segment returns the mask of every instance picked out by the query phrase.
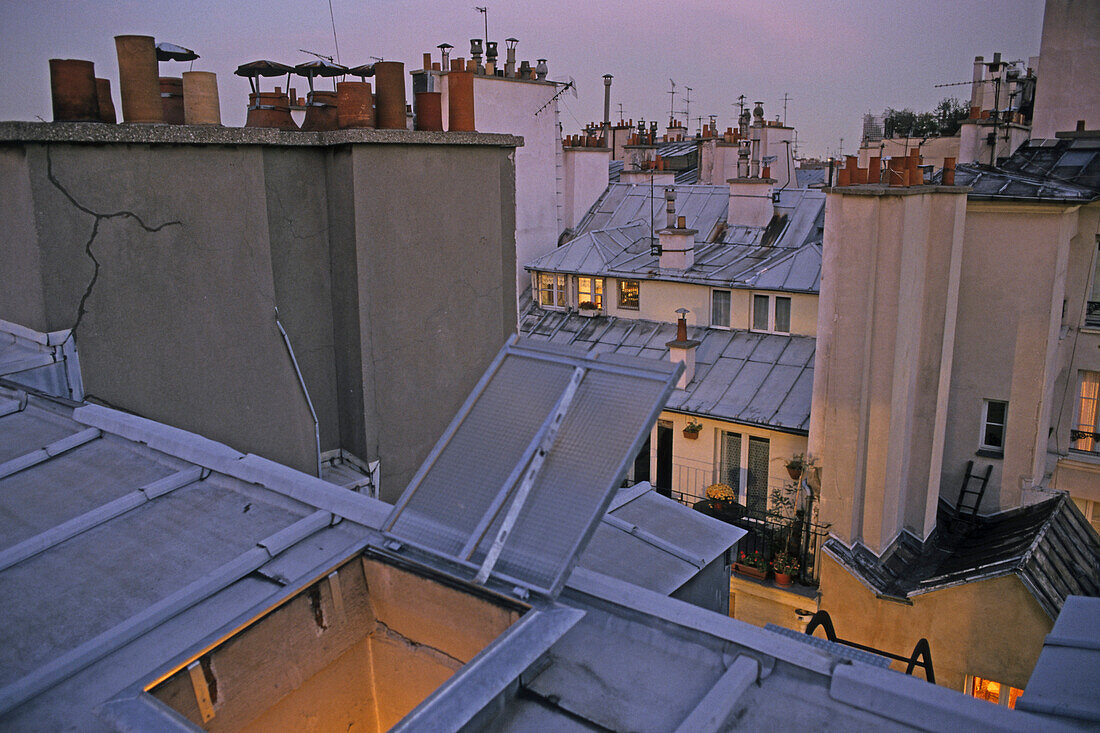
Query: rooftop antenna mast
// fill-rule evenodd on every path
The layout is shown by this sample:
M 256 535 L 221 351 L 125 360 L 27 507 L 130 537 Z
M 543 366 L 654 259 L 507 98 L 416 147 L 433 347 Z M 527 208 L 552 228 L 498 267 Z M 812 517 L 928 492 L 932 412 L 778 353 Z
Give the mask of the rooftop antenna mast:
M 685 124 L 690 124 L 690 95 L 692 88 L 688 86 L 685 86 L 686 93 L 685 98 Z M 690 135 L 690 130 L 688 132 Z
M 320 59 L 325 60 L 330 62 L 334 62 L 334 57 L 325 55 L 305 49 L 300 48 L 299 51 L 306 54 L 314 56 Z
M 740 120 L 740 115 L 744 113 L 745 107 L 745 100 L 746 98 L 744 94 L 740 94 L 738 98 L 739 118 Z
M 789 93 L 785 92 L 783 99 L 783 125 L 786 126 L 787 124 L 787 109 L 788 103 L 791 99 Z
M 670 121 L 672 120 L 675 113 L 675 104 L 676 82 L 671 78 L 669 79 L 671 87 L 669 92 L 670 96 L 670 114 L 669 112 Z
M 484 35 L 485 48 L 488 48 L 487 16 L 487 6 L 475 6 L 474 9 L 483 15 L 484 23 L 484 29 L 485 37 Z
M 335 52 L 337 63 L 339 63 L 340 55 L 337 35 L 332 4 L 332 0 L 329 0 L 330 20 L 332 27 L 334 39 Z M 330 62 L 333 59 L 329 58 Z
M 620 123 L 624 120 L 624 116 L 623 105 L 622 103 L 618 103 L 620 115 Z

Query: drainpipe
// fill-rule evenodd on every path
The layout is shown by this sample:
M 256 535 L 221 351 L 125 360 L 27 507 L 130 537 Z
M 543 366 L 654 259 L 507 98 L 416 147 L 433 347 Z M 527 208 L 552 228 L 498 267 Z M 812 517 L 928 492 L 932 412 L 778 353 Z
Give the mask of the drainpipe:
M 314 424 L 317 461 L 317 477 L 321 479 L 322 471 L 321 446 L 319 431 L 319 422 L 302 374 L 297 361 L 288 335 L 278 317 L 277 307 L 275 311 L 276 317 L 275 322 L 282 337 L 293 365 L 295 372 Z

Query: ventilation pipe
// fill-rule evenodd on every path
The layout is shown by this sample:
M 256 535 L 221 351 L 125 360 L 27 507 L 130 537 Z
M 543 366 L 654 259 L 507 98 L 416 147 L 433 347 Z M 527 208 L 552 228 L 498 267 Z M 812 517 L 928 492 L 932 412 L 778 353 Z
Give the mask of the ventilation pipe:
M 611 143 L 610 124 L 611 86 L 613 77 L 610 73 L 603 76 L 605 90 L 604 97 L 604 114 L 603 118 L 604 146 L 610 147 Z
M 484 73 L 484 67 L 482 63 L 482 56 L 484 51 L 483 44 L 483 40 L 480 38 L 470 39 L 470 54 L 475 67 L 473 70 L 477 73 Z
M 100 108 L 93 61 L 72 59 L 49 59 L 51 90 L 54 121 L 101 121 Z
M 119 68 L 119 84 L 124 122 L 139 123 L 164 123 L 164 114 L 159 82 L 159 72 L 154 40 L 151 36 L 129 35 L 115 36 L 116 50 Z
M 98 103 L 99 117 L 100 121 L 113 124 L 117 121 L 117 117 L 111 92 L 110 79 L 97 78 L 96 83 Z
M 984 56 L 976 56 L 974 62 L 971 91 L 970 108 L 970 119 L 979 119 L 982 106 L 982 85 L 984 65 Z
M 498 43 L 495 41 L 486 41 L 486 56 L 485 73 L 488 75 L 495 75 L 496 71 L 498 55 Z
M 505 77 L 514 77 L 516 68 L 516 47 L 518 43 L 518 39 L 514 38 L 506 38 L 506 52 Z
M 664 193 L 666 204 L 666 228 L 674 228 L 677 223 L 675 208 L 675 199 L 676 197 L 675 188 L 670 186 L 665 188 Z
M 184 102 L 183 81 L 181 77 L 158 77 L 164 120 L 167 124 L 182 125 L 185 121 Z
M 406 129 L 406 107 L 404 69 L 404 62 L 381 61 L 374 64 L 376 91 L 376 124 L 379 129 Z
M 345 81 L 337 83 L 337 121 L 339 129 L 364 128 L 374 128 L 375 122 L 373 95 L 370 82 L 362 81 Z
M 212 72 L 198 71 L 190 71 L 182 73 L 184 100 L 184 123 L 190 125 L 221 125 L 220 106 L 216 74 Z
M 447 43 L 443 43 L 438 46 L 441 52 L 441 70 L 446 71 L 450 68 L 450 63 L 449 58 L 450 50 L 453 46 Z
M 473 87 L 474 80 L 472 72 L 467 71 L 453 71 L 448 74 L 448 131 L 475 132 L 474 96 Z
M 415 96 L 416 110 L 415 129 L 429 131 L 443 131 L 442 119 L 441 92 L 417 92 Z
M 537 59 L 535 70 L 535 79 L 541 81 L 546 81 L 548 73 L 547 59 Z

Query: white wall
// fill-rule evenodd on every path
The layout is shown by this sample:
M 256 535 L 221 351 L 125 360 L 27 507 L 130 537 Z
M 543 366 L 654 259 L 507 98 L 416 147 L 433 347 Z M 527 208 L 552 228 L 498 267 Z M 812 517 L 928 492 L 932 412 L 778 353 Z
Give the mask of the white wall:
M 564 225 L 563 177 L 561 135 L 557 101 L 547 104 L 560 88 L 550 83 L 482 76 L 474 76 L 475 129 L 479 132 L 504 133 L 522 136 L 525 143 L 515 152 L 516 226 L 516 272 L 517 294 L 529 285 L 529 277 L 522 266 L 554 249 Z M 444 128 L 447 126 L 447 75 L 437 76 L 442 94 Z M 476 181 L 464 182 L 474 191 L 481 184 Z
M 1095 0 L 1046 0 L 1033 121 L 1033 138 L 1053 138 L 1058 131 L 1074 130 L 1077 120 L 1084 120 L 1086 129 L 1100 129 L 1100 84 L 1097 80 L 1097 71 L 1100 67 L 1100 3 Z

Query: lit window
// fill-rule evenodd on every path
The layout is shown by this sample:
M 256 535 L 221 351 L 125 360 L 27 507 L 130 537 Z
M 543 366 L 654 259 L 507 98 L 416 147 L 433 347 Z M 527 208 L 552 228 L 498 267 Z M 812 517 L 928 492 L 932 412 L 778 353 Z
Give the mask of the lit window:
M 730 291 L 726 290 L 711 290 L 711 327 L 730 328 L 731 295 Z
M 578 277 L 577 281 L 578 285 L 578 306 L 584 307 L 585 303 L 591 303 L 598 310 L 602 309 L 603 286 L 604 282 L 602 278 Z
M 639 280 L 618 280 L 618 304 L 620 308 L 637 310 L 639 307 Z
M 1080 371 L 1077 407 L 1077 416 L 1075 428 L 1071 432 L 1070 437 L 1072 442 L 1071 449 L 1090 452 L 1100 452 L 1100 372 L 1090 371 Z
M 1007 402 L 991 400 L 985 400 L 983 404 L 982 427 L 981 431 L 980 448 L 1003 453 L 1005 428 L 1007 411 Z
M 757 331 L 775 333 L 790 333 L 791 315 L 791 298 L 787 296 L 760 294 L 753 294 L 752 330 Z
M 974 697 L 1014 709 L 1018 698 L 1022 694 L 1023 690 L 1001 683 L 976 676 L 974 676 L 967 692 Z
M 545 307 L 558 308 L 564 308 L 566 304 L 565 285 L 566 279 L 564 275 L 551 273 L 540 273 L 538 274 L 539 292 L 539 304 Z

